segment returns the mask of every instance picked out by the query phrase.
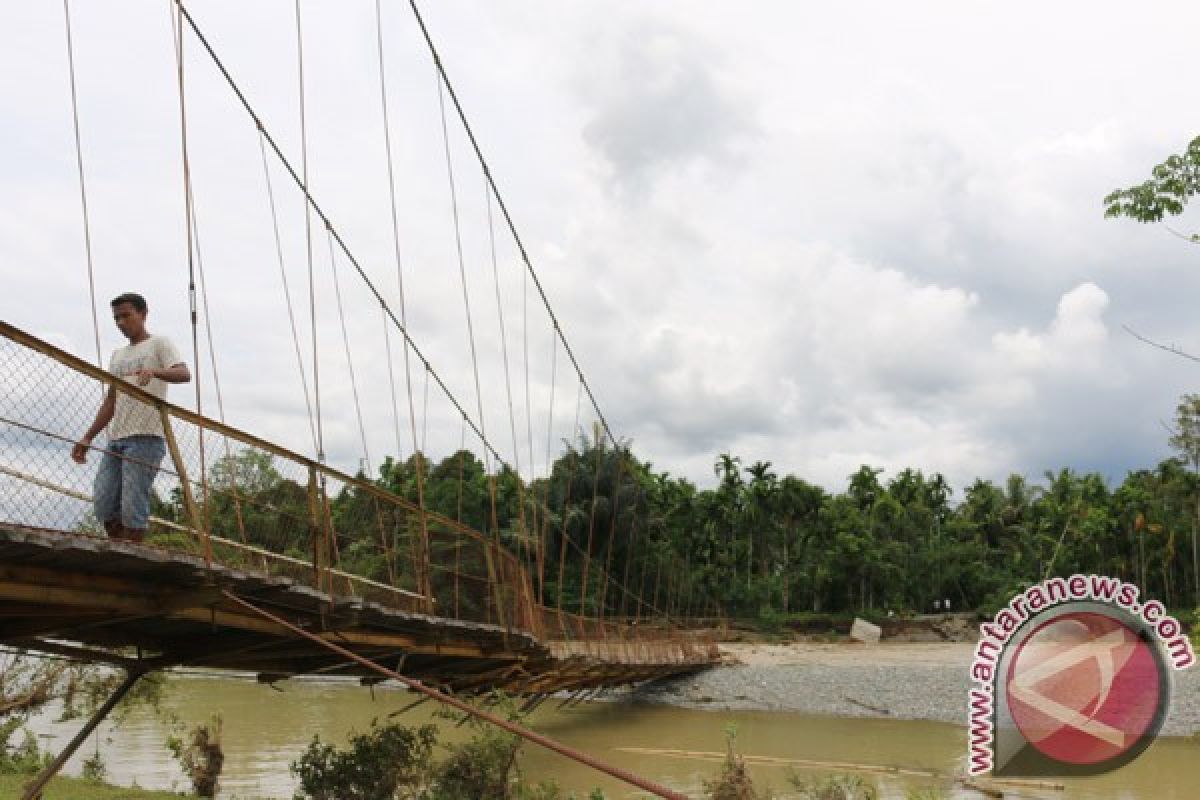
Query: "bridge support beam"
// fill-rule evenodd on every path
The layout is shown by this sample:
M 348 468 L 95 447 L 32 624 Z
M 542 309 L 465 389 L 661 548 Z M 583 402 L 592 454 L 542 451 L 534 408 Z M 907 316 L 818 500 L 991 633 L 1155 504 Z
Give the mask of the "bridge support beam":
M 86 740 L 99 724 L 132 688 L 145 672 L 139 669 L 129 669 L 125 679 L 103 705 L 96 710 L 85 725 L 51 763 L 26 787 L 22 800 L 39 800 L 46 785 L 61 769 L 66 762 Z

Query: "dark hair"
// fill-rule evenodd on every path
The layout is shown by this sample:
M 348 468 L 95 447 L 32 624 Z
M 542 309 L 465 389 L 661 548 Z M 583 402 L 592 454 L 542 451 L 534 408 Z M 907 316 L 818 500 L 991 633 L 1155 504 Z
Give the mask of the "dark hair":
M 115 309 L 119 305 L 127 303 L 132 305 L 137 312 L 144 313 L 147 311 L 147 303 L 143 296 L 137 293 L 127 292 L 118 296 L 111 301 L 110 306 Z

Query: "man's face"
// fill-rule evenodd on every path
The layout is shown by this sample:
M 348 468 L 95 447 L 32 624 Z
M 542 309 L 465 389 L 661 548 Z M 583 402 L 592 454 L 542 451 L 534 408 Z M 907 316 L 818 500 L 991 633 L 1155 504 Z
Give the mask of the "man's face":
M 131 303 L 122 303 L 112 308 L 114 321 L 121 332 L 128 338 L 133 338 L 143 331 L 147 312 L 138 312 Z

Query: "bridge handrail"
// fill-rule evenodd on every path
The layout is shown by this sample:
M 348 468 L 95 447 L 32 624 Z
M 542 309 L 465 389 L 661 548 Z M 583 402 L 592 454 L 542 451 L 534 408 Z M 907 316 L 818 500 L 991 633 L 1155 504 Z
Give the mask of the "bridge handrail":
M 317 471 L 337 480 L 363 489 L 387 501 L 400 506 L 413 513 L 424 513 L 427 518 L 487 544 L 488 540 L 477 531 L 453 519 L 421 507 L 417 504 L 383 489 L 368 481 L 362 481 L 338 469 L 226 423 L 210 418 L 164 400 L 117 376 L 55 346 L 0 319 L 0 335 L 49 357 L 68 367 L 131 397 L 191 424 L 207 429 Z
M 157 525 L 202 539 L 205 557 L 212 560 L 214 544 L 224 549 L 225 558 L 241 563 L 232 551 L 259 556 L 269 554 L 277 569 L 297 568 L 320 589 L 333 593 L 335 577 L 354 595 L 368 590 L 387 591 L 388 601 L 421 611 L 451 618 L 483 619 L 543 640 L 604 641 L 608 647 L 635 642 L 672 642 L 685 644 L 703 639 L 668 630 L 587 616 L 539 604 L 526 565 L 498 539 L 365 480 L 226 423 L 160 399 L 141 388 L 0 319 L 0 337 L 160 412 L 174 470 L 161 470 L 178 478 L 184 501 L 176 506 L 184 520 L 156 520 Z M 299 499 L 278 501 L 255 496 L 239 497 L 238 476 L 229 479 L 228 485 L 211 488 L 204 464 L 204 430 L 225 439 L 227 455 L 229 442 L 275 457 L 308 474 L 307 488 L 292 475 L 288 484 L 308 498 L 308 511 L 301 510 Z M 303 557 L 274 552 L 248 543 L 245 530 L 240 543 L 215 532 L 212 505 L 227 494 L 237 507 L 239 528 L 243 511 L 268 513 L 261 524 L 274 524 L 293 543 L 286 546 Z M 339 539 L 376 559 L 382 552 L 392 586 L 340 568 Z M 190 477 L 170 420 L 200 432 L 201 478 Z M 334 519 L 325 480 L 373 499 L 373 503 L 350 509 L 361 516 Z M 34 474 L 19 474 L 25 481 L 88 503 L 90 497 Z M 72 438 L 10 419 L 11 425 L 64 442 Z M 405 524 L 413 552 L 395 548 Z M 380 541 L 371 542 L 372 532 L 355 526 L 379 524 Z M 86 413 L 82 393 L 76 393 L 74 414 Z M 193 498 L 193 487 L 204 487 L 203 504 Z M 295 547 L 312 547 L 307 561 Z M 416 592 L 397 584 L 398 577 L 415 586 Z M 392 533 L 392 550 L 388 550 L 385 527 Z M 30 365 L 14 362 L 14 375 Z M 412 575 L 393 571 L 411 566 Z M 40 375 L 34 370 L 29 379 L 36 384 Z M 271 534 L 268 527 L 257 538 Z M 460 610 L 460 593 L 466 608 Z M 421 528 L 414 527 L 419 514 Z

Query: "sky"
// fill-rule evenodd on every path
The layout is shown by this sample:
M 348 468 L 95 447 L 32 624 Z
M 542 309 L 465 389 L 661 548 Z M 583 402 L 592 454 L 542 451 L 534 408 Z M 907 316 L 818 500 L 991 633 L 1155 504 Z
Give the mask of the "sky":
M 1102 196 L 1136 182 L 1199 131 L 1190 75 L 1199 7 L 1185 2 L 755 3 L 522 0 L 441 0 L 421 8 L 547 296 L 612 431 L 657 468 L 712 486 L 715 456 L 725 451 L 837 490 L 860 464 L 943 473 L 953 485 L 1068 467 L 1118 480 L 1169 455 L 1166 430 L 1180 396 L 1195 389 L 1196 364 L 1140 344 L 1126 329 L 1200 353 L 1194 310 L 1200 291 L 1200 252 L 1162 227 L 1102 218 Z M 435 71 L 406 2 L 381 2 L 398 237 L 393 238 L 373 1 L 301 2 L 307 157 L 312 192 L 367 275 L 459 403 L 508 463 L 537 476 L 576 425 L 590 431 L 594 415 L 560 346 L 453 113 L 444 143 Z M 414 358 L 407 378 L 395 327 L 387 338 L 380 304 L 342 253 L 330 258 L 325 230 L 314 226 L 311 313 L 304 207 L 278 160 L 267 160 L 277 212 L 272 216 L 257 131 L 190 34 L 183 39 L 187 134 L 198 247 L 226 419 L 307 454 L 315 451 L 295 342 L 312 397 L 312 319 L 315 315 L 323 436 L 330 462 L 349 467 L 422 446 L 436 457 L 479 442 Z M 104 353 L 123 343 L 106 316 L 109 297 L 137 289 L 151 300 L 150 323 L 196 361 L 191 339 L 178 88 L 169 2 L 72 3 L 81 134 Z M 6 2 L 0 10 L 0 317 L 88 359 L 95 359 L 61 5 Z M 208 0 L 188 6 L 291 163 L 302 164 L 294 4 Z M 201 408 L 216 415 L 215 380 L 200 328 Z M 286 276 L 299 335 L 293 339 L 283 287 Z M 173 388 L 174 400 L 194 407 L 192 388 Z M 1187 215 L 1171 224 L 1187 233 L 1199 228 Z

